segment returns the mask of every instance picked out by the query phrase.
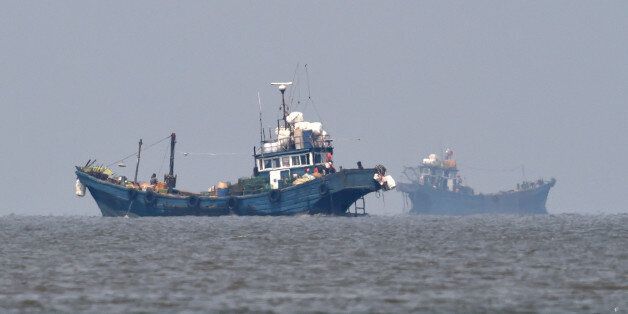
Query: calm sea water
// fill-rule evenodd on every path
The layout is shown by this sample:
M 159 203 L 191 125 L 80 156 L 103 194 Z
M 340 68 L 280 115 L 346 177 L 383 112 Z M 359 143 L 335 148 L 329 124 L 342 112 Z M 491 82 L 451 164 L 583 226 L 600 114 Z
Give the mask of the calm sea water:
M 628 214 L 597 216 L 566 215 L 441 217 L 411 216 L 348 218 L 307 216 L 274 218 L 265 217 L 177 218 L 135 218 L 0 216 L 0 312 L 42 311 L 47 312 L 197 312 L 217 311 L 260 312 L 480 312 L 487 311 L 628 313 Z

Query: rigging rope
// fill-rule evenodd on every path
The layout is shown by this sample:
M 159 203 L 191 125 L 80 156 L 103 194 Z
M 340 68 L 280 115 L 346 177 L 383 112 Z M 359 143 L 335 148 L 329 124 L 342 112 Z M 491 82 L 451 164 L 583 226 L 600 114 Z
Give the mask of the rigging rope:
M 309 75 L 308 66 L 309 65 L 305 64 L 306 77 L 308 90 L 308 99 L 309 103 L 311 103 L 318 118 L 321 123 L 323 122 L 323 121 L 313 101 L 311 97 L 310 86 L 310 82 Z
M 135 152 L 133 153 L 128 155 L 119 160 L 118 160 L 107 165 L 106 167 L 109 167 L 117 163 L 123 162 L 124 161 L 132 157 L 137 156 L 137 152 Z M 168 139 L 170 139 L 171 136 L 170 135 L 166 137 L 151 144 L 146 147 L 141 149 L 140 151 L 144 151 L 149 149 L 154 146 Z
M 294 88 L 291 88 L 289 91 L 289 111 L 292 111 L 293 107 L 294 93 Z M 298 77 L 297 78 L 297 74 L 299 67 L 299 63 L 297 63 L 295 69 L 293 76 L 292 82 L 294 82 L 293 86 L 296 87 L 298 86 L 298 82 L 296 81 Z
M 341 141 L 361 141 L 361 138 L 335 138 L 332 140 L 336 142 Z
M 513 172 L 521 169 L 521 166 L 510 168 L 495 169 L 483 168 L 475 167 L 467 165 L 464 165 L 464 170 L 480 171 L 489 172 Z
M 161 173 L 162 170 L 165 163 L 165 159 L 167 154 L 168 148 L 166 145 L 164 148 L 164 151 L 161 164 L 158 172 L 156 173 Z
M 187 157 L 188 156 L 192 155 L 201 156 L 228 156 L 243 155 L 247 155 L 249 154 L 239 153 L 206 153 L 188 152 L 183 152 L 180 154 L 182 154 Z

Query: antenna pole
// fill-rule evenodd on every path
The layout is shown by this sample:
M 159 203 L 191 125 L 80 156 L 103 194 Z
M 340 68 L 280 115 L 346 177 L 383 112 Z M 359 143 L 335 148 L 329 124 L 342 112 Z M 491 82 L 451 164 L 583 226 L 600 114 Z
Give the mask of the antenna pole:
M 259 114 L 260 132 L 260 142 L 263 142 L 264 140 L 262 117 L 262 107 L 260 93 L 258 92 L 257 94 L 258 98 L 259 110 Z
M 143 143 L 141 138 L 139 141 L 138 147 L 137 160 L 135 172 L 134 178 L 134 182 L 138 183 L 137 182 L 137 180 L 139 167 L 141 156 L 141 148 Z
M 285 100 L 285 91 L 289 85 L 292 85 L 292 82 L 279 82 L 275 83 L 271 83 L 271 85 L 279 86 L 278 87 L 278 88 L 282 95 L 282 107 L 281 107 L 283 114 L 284 128 L 288 128 L 287 117 L 288 114 L 286 105 Z

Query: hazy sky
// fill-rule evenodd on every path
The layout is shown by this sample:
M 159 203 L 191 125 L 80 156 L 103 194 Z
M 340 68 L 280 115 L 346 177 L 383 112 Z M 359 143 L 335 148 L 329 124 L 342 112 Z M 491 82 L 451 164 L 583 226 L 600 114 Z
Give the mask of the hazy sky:
M 178 138 L 178 152 L 235 153 L 227 156 L 177 156 L 175 167 L 179 188 L 200 191 L 220 181 L 250 175 L 253 163 L 250 155 L 259 138 L 257 92 L 261 94 L 266 127 L 274 124 L 278 114 L 279 95 L 269 82 L 293 80 L 297 64 L 308 64 L 311 94 L 326 130 L 336 138 L 336 164 L 350 167 L 359 159 L 368 167 L 382 162 L 400 182 L 403 165 L 415 165 L 425 155 L 451 146 L 467 183 L 482 193 L 511 188 L 523 178 L 520 170 L 508 170 L 524 165 L 527 178 L 556 177 L 557 183 L 547 200 L 550 213 L 628 212 L 628 172 L 621 162 L 628 154 L 628 1 L 377 1 L 5 1 L 0 2 L 0 128 L 3 140 L 1 147 L 0 214 L 100 214 L 91 196 L 79 199 L 73 195 L 74 167 L 94 157 L 106 164 L 135 151 L 139 137 L 147 144 L 176 131 Z M 152 172 L 166 172 L 165 143 L 146 151 L 139 175 L 147 180 Z M 367 205 L 375 213 L 401 213 L 401 192 L 386 193 L 384 202 L 372 197 Z M 309 121 L 318 119 L 313 105 L 305 106 L 307 91 L 305 71 L 301 68 L 294 94 Z M 133 159 L 117 172 L 132 177 Z

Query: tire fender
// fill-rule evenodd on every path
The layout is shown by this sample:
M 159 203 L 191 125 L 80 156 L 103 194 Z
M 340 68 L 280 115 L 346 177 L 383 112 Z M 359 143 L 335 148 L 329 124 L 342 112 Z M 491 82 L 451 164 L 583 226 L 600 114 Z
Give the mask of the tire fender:
M 322 196 L 327 196 L 325 195 L 329 194 L 329 188 L 327 184 L 326 183 L 322 183 L 319 187 L 319 194 Z
M 200 203 L 200 199 L 196 196 L 189 196 L 188 200 L 188 204 L 189 206 L 194 208 L 198 207 Z
M 137 190 L 133 189 L 129 189 L 128 193 L 129 201 L 133 201 L 136 197 L 138 193 Z
M 277 189 L 274 189 L 269 192 L 269 199 L 271 202 L 272 203 L 278 203 L 281 199 L 281 191 Z
M 157 197 L 155 193 L 151 191 L 147 191 L 145 195 L 144 194 L 144 199 L 147 205 L 154 205 L 156 202 L 157 201 Z
M 239 203 L 238 199 L 234 197 L 230 197 L 227 202 L 227 207 L 230 211 L 234 211 L 238 209 L 239 207 Z

